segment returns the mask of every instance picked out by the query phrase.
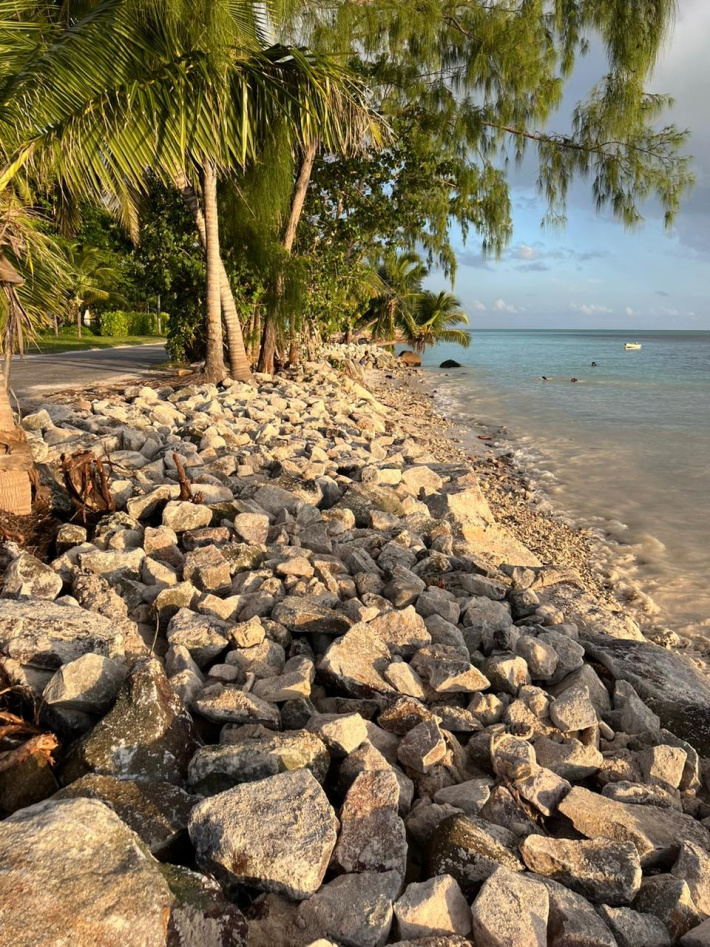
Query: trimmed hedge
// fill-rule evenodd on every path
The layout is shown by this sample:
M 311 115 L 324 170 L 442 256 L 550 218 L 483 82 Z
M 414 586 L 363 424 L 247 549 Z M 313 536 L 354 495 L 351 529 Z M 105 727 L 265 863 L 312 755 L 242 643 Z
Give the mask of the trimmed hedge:
M 169 318 L 167 313 L 161 313 L 161 333 L 158 332 L 158 325 L 157 314 L 153 312 L 137 312 L 118 310 L 105 311 L 98 315 L 98 331 L 101 336 L 120 338 L 131 336 L 165 335 Z

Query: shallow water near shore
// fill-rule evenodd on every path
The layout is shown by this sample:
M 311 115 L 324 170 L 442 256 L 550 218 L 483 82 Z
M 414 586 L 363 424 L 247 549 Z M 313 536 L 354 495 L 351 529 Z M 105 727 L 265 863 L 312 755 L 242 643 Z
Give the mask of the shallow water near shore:
M 710 332 L 617 331 L 475 330 L 469 351 L 445 344 L 425 354 L 424 368 L 433 369 L 438 409 L 464 429 L 484 425 L 494 436 L 495 447 L 508 447 L 539 489 L 538 500 L 596 535 L 600 568 L 638 584 L 660 609 L 647 619 L 685 635 L 710 637 Z M 438 369 L 447 357 L 461 362 L 462 369 Z M 642 342 L 641 351 L 624 351 L 626 341 Z

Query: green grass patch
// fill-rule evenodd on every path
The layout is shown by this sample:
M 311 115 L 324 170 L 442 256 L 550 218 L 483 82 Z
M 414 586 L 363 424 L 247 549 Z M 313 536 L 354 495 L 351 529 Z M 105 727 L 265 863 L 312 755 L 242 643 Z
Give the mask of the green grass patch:
M 89 332 L 83 332 L 80 340 L 75 334 L 63 331 L 58 338 L 54 334 L 41 336 L 36 345 L 28 345 L 26 354 L 34 354 L 41 353 L 48 354 L 95 349 L 107 349 L 119 346 L 152 344 L 165 343 L 165 337 L 146 336 L 109 337 L 96 335 Z

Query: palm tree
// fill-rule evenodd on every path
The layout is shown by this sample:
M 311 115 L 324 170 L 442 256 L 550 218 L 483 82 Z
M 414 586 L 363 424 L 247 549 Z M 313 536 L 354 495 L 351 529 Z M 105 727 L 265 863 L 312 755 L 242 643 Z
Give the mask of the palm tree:
M 193 0 L 102 0 L 85 15 L 39 28 L 31 19 L 35 6 L 32 0 L 17 0 L 8 16 L 9 26 L 0 20 L 0 51 L 10 49 L 9 65 L 0 66 L 0 140 L 5 144 L 6 164 L 0 175 L 0 189 L 28 164 L 45 177 L 59 177 L 64 193 L 87 198 L 110 193 L 114 203 L 130 216 L 136 189 L 144 188 L 148 167 L 165 181 L 200 179 L 206 162 L 213 162 L 216 176 L 254 160 L 271 128 L 285 119 L 296 141 L 311 142 L 317 135 L 330 147 L 346 147 L 374 123 L 359 84 L 331 62 L 280 46 L 264 48 L 269 4 L 257 4 L 249 0 L 207 0 L 197 6 Z M 222 309 L 228 330 L 232 368 L 237 376 L 248 374 L 248 364 L 229 284 L 219 258 L 209 274 L 218 273 Z M 205 244 L 208 230 L 196 221 Z M 207 371 L 218 373 L 219 366 L 209 365 Z
M 120 301 L 121 297 L 111 289 L 119 279 L 118 270 L 113 266 L 106 252 L 97 247 L 83 246 L 73 241 L 67 243 L 64 248 L 69 276 L 69 284 L 67 306 L 68 324 L 76 323 L 77 335 L 81 339 L 82 323 L 82 314 L 89 305 L 106 302 L 112 299 Z
M 385 256 L 377 271 L 378 278 L 381 285 L 381 292 L 372 298 L 367 310 L 359 321 L 358 331 L 368 330 L 374 340 L 383 342 L 393 345 L 406 331 L 416 335 L 415 313 L 422 293 L 422 282 L 427 273 L 426 267 L 418 254 L 412 251 L 398 254 L 390 250 Z
M 409 323 L 402 327 L 405 341 L 418 351 L 423 352 L 426 347 L 434 345 L 440 342 L 457 344 L 464 348 L 469 348 L 471 341 L 470 331 L 457 327 L 468 324 L 468 319 L 460 304 L 458 298 L 449 292 L 443 291 L 437 293 L 426 291 L 420 295 L 414 313 L 414 324 Z

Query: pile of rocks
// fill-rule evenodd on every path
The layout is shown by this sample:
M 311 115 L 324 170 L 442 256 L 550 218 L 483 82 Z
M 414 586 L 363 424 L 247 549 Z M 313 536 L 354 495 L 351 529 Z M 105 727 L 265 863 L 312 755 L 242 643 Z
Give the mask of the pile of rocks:
M 322 359 L 327 360 L 333 367 L 342 368 L 349 363 L 371 369 L 394 371 L 402 368 L 404 364 L 401 359 L 395 356 L 391 350 L 386 347 L 364 342 L 354 343 L 326 343 L 322 345 L 318 354 Z M 421 364 L 420 357 L 417 364 Z
M 470 468 L 435 463 L 424 442 L 399 432 L 396 417 L 357 382 L 310 363 L 298 376 L 258 379 L 259 385 L 137 387 L 92 401 L 47 405 L 24 420 L 35 457 L 49 478 L 62 454 L 84 449 L 109 460 L 116 507 L 93 528 L 62 526 L 55 560 L 46 564 L 12 546 L 0 601 L 0 666 L 11 685 L 34 699 L 42 721 L 61 741 L 55 767 L 43 753 L 4 741 L 0 778 L 0 946 L 47 944 L 196 947 L 377 947 L 383 945 L 510 947 L 694 947 L 710 944 L 710 801 L 706 782 L 710 685 L 688 661 L 645 641 L 632 621 L 605 608 L 572 577 L 543 564 L 495 522 Z M 182 499 L 176 454 L 191 479 L 192 500 Z

